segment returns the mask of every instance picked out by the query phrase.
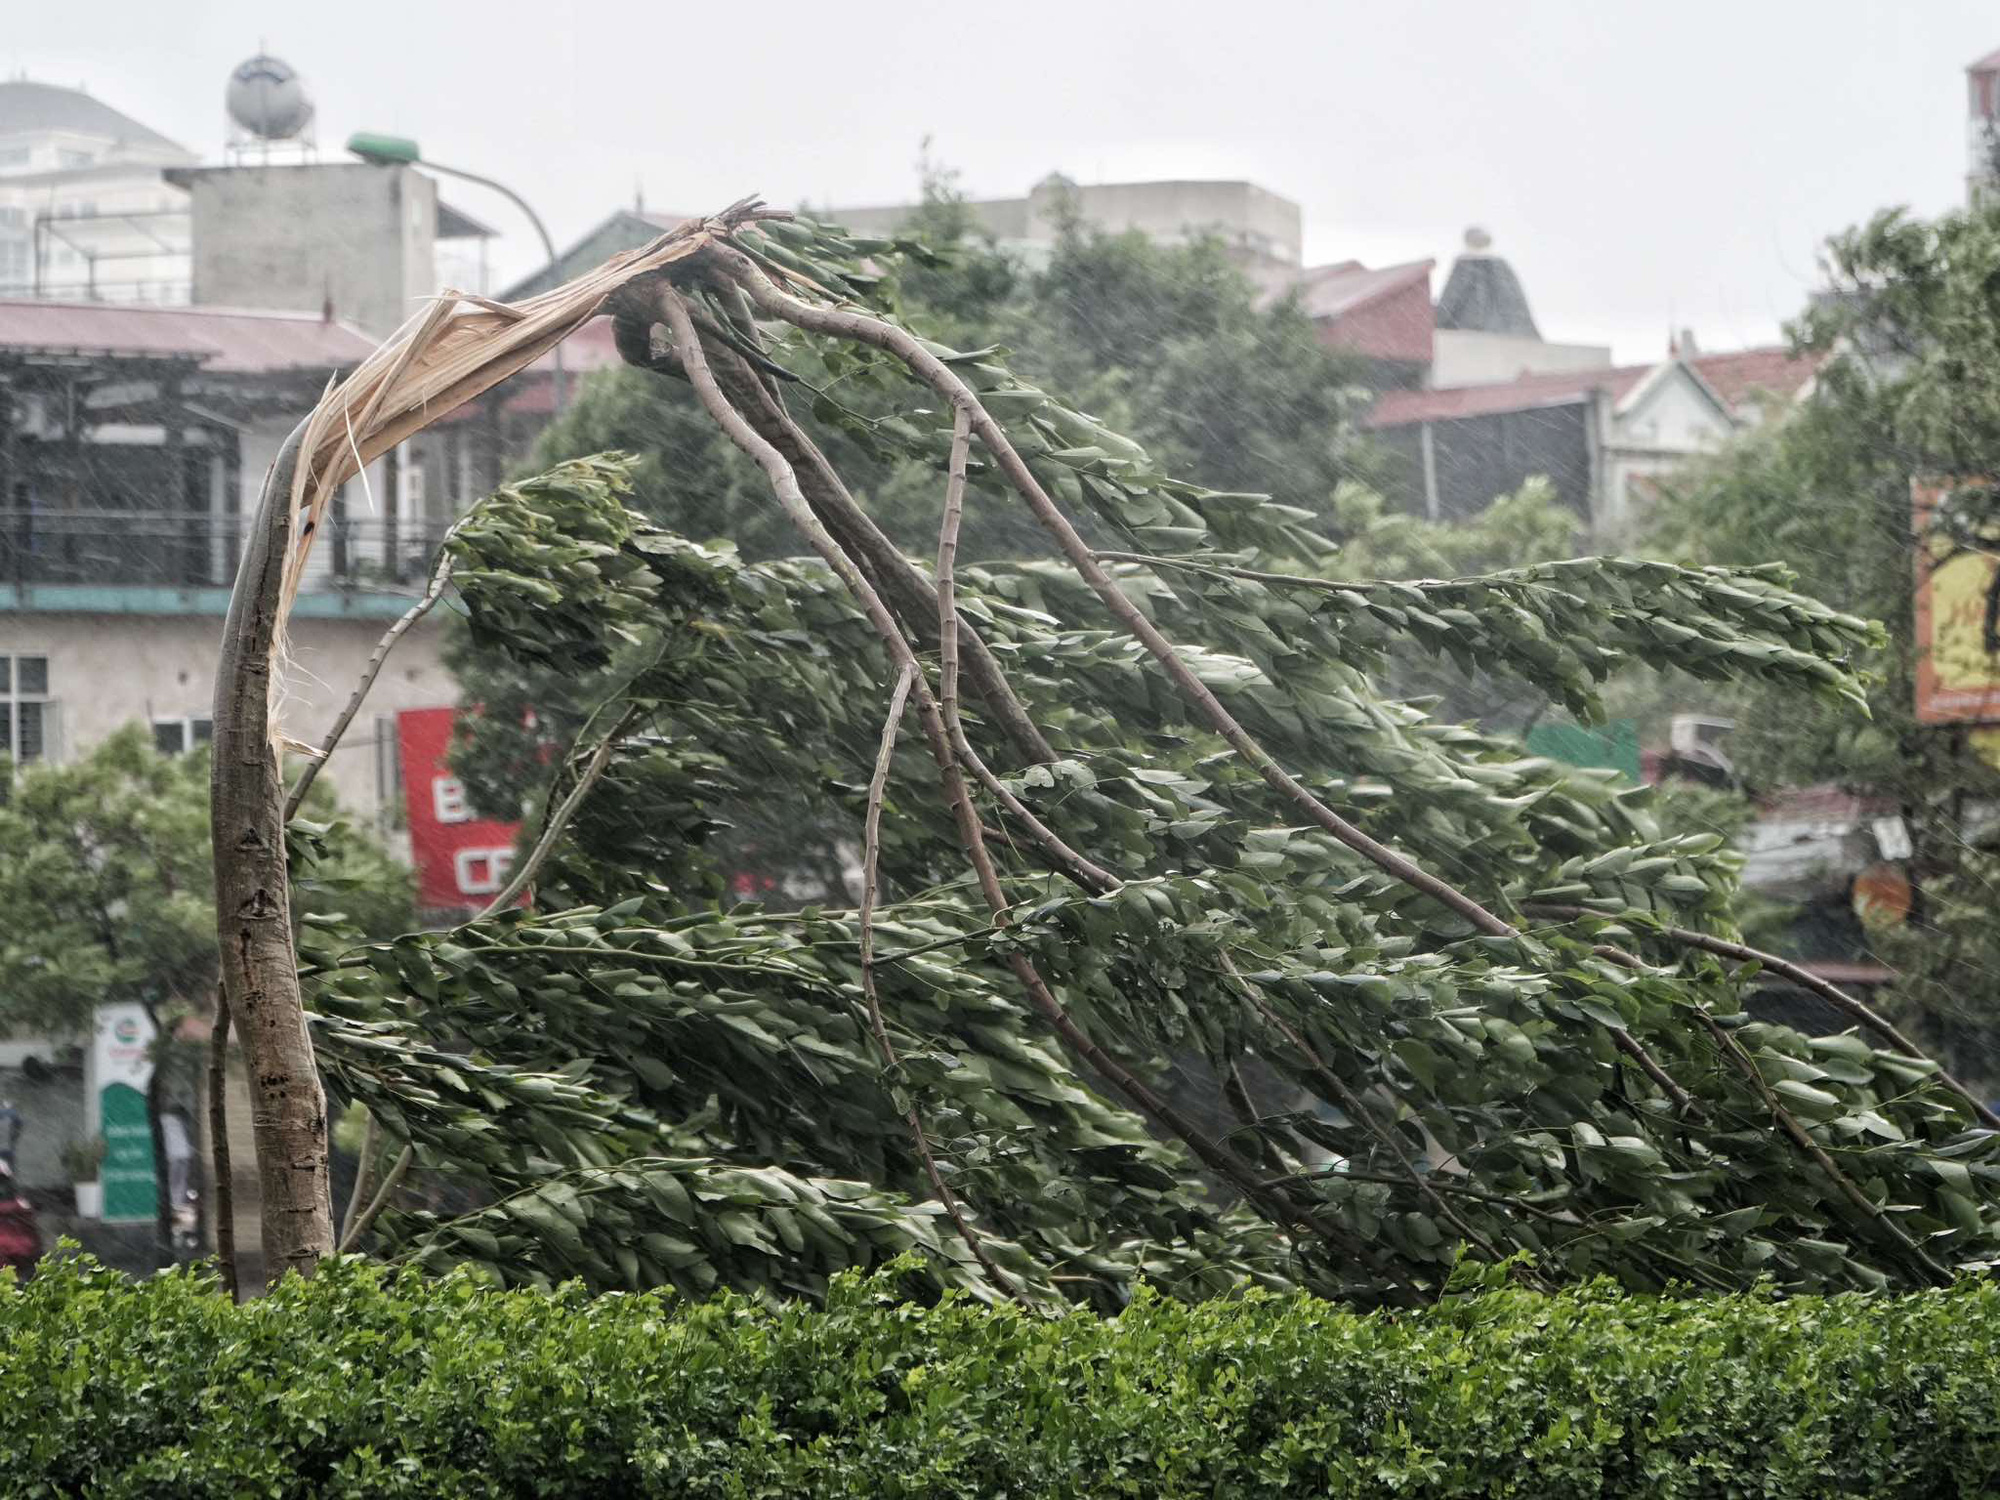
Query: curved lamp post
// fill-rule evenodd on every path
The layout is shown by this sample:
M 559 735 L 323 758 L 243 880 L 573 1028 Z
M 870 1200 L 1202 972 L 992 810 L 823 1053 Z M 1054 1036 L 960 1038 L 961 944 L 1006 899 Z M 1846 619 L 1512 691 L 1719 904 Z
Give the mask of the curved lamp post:
M 345 143 L 349 152 L 372 164 L 421 166 L 433 172 L 458 178 L 489 189 L 505 197 L 523 212 L 540 238 L 551 275 L 556 271 L 557 254 L 552 240 L 540 217 L 523 198 L 504 184 L 479 174 L 442 164 L 422 157 L 418 143 L 412 139 L 369 132 L 357 132 Z M 554 363 L 552 394 L 554 411 L 559 414 L 564 406 L 564 366 L 562 346 L 558 343 L 553 351 Z

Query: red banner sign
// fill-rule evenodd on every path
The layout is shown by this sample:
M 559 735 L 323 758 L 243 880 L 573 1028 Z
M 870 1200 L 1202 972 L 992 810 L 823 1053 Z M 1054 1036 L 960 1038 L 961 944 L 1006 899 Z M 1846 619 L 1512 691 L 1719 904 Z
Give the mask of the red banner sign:
M 429 910 L 467 910 L 484 906 L 506 883 L 512 867 L 519 823 L 477 818 L 470 809 L 464 788 L 446 763 L 456 712 L 453 708 L 401 710 L 396 719 L 413 862 L 417 873 L 419 907 Z

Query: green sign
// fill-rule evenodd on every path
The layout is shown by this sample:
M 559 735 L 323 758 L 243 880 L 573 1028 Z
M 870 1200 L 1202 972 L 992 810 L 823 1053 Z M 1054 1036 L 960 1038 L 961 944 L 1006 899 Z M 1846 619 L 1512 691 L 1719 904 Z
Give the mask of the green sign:
M 105 1221 L 148 1221 L 157 1213 L 157 1194 L 151 1133 L 144 1093 L 124 1083 L 111 1083 L 101 1090 L 101 1131 L 106 1147 L 101 1173 L 103 1193 L 102 1215 Z

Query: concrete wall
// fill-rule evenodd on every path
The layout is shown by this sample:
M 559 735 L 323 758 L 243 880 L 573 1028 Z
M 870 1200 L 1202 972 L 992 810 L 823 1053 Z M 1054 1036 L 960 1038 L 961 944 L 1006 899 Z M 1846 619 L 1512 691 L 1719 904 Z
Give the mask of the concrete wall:
M 1411 513 L 1448 521 L 1469 518 L 1485 510 L 1496 498 L 1513 492 L 1531 478 L 1547 478 L 1560 501 L 1584 519 L 1591 519 L 1595 497 L 1597 400 L 1385 429 L 1373 436 L 1393 456 L 1384 483 L 1394 499 Z
M 1253 257 L 1298 266 L 1301 260 L 1302 217 L 1299 205 L 1246 181 L 1169 181 L 1080 185 L 1047 178 L 1032 190 L 1028 200 L 1029 239 L 1054 240 L 1067 197 L 1085 222 L 1113 233 L 1135 228 L 1163 241 L 1181 241 L 1212 233 Z
M 1596 538 L 1601 547 L 1627 544 L 1650 499 L 1649 486 L 1639 482 L 1668 475 L 1696 455 L 1714 450 L 1735 431 L 1735 422 L 1719 409 L 1683 368 L 1676 366 L 1645 387 L 1632 393 L 1623 409 L 1607 414 L 1603 430 L 1603 473 L 1595 519 Z
M 339 163 L 211 168 L 174 174 L 189 189 L 192 215 L 194 301 L 213 305 L 319 312 L 330 297 L 335 315 L 381 337 L 393 332 L 435 289 L 436 184 L 406 167 Z
M 1230 246 L 1253 274 L 1300 266 L 1302 252 L 1302 216 L 1298 204 L 1246 181 L 1168 181 L 1081 185 L 1053 176 L 1037 184 L 1026 198 L 969 200 L 966 205 L 982 228 L 1002 243 L 1022 248 L 1045 247 L 1057 239 L 1067 199 L 1085 224 L 1112 233 L 1136 228 L 1170 244 L 1213 233 Z M 886 234 L 902 228 L 912 211 L 911 204 L 813 210 L 818 215 L 861 233 Z
M 1442 388 L 1513 380 L 1525 373 L 1550 373 L 1611 367 L 1611 349 L 1607 346 L 1551 343 L 1521 336 L 1439 328 L 1435 331 L 1432 367 L 1428 384 Z
M 0 616 L 0 652 L 47 656 L 51 697 L 61 704 L 62 759 L 74 760 L 125 723 L 210 715 L 222 620 L 214 616 L 22 613 Z M 455 704 L 457 686 L 441 660 L 442 627 L 432 616 L 403 638 L 375 684 L 361 713 L 321 778 L 358 821 L 372 821 L 379 804 L 373 721 L 401 709 Z M 388 622 L 384 619 L 294 618 L 291 629 L 291 660 L 284 676 L 282 722 L 288 735 L 317 744 L 346 699 Z

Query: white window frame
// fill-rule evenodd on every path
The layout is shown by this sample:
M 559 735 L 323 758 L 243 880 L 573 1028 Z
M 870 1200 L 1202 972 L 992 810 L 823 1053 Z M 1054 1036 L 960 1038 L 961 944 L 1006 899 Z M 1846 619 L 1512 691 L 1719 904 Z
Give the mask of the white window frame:
M 0 702 L 7 710 L 7 731 L 4 744 L 0 744 L 0 755 L 15 766 L 52 761 L 52 727 L 55 721 L 54 698 L 48 690 L 48 655 L 44 652 L 0 652 L 0 661 L 5 661 L 4 683 L 0 685 Z M 22 704 L 38 704 L 41 708 L 41 744 L 39 754 L 29 759 L 21 755 L 22 716 L 20 710 Z M 38 693 L 23 692 L 20 686 L 20 663 L 25 659 L 43 662 L 44 690 Z
M 210 738 L 212 738 L 212 721 L 209 714 L 155 717 L 151 721 L 155 748 L 159 749 L 159 731 L 164 727 L 172 727 L 178 730 L 180 737 L 179 748 L 171 751 L 161 750 L 162 754 L 177 755 L 190 753 L 197 745 L 208 743 L 207 739 L 196 739 L 195 734 L 195 724 L 210 724 Z

